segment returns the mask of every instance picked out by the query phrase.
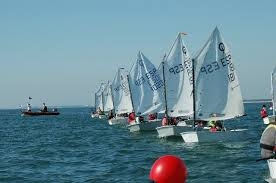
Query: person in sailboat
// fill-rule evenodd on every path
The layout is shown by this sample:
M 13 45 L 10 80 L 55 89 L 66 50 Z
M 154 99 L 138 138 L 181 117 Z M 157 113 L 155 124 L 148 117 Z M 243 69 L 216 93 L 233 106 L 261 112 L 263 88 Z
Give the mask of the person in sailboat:
M 108 119 L 110 119 L 114 118 L 113 110 L 110 110 L 108 115 Z
M 208 121 L 208 127 L 212 127 L 210 128 L 215 127 L 216 121 L 216 114 L 214 114 L 216 113 L 212 114 L 212 118 Z
M 30 112 L 31 112 L 31 106 L 29 102 L 27 105 L 27 111 Z
M 266 118 L 268 116 L 266 108 L 266 105 L 263 105 L 261 111 L 260 112 L 261 118 Z
M 46 105 L 45 104 L 44 102 L 43 104 L 43 108 L 39 111 L 44 112 L 48 112 L 48 109 Z
M 165 114 L 162 120 L 162 126 L 168 125 L 168 123 L 167 114 Z
M 103 113 L 103 112 L 100 107 L 98 107 L 97 112 L 97 114 L 102 115 Z
M 155 120 L 157 117 L 157 113 L 153 113 L 148 115 L 148 120 Z
M 135 113 L 133 110 L 128 116 L 128 123 L 136 122 L 135 121 Z
M 260 140 L 261 156 L 263 158 L 268 158 L 272 157 L 275 158 L 276 146 L 276 121 L 272 121 L 274 122 L 270 122 L 269 124 L 263 132 Z

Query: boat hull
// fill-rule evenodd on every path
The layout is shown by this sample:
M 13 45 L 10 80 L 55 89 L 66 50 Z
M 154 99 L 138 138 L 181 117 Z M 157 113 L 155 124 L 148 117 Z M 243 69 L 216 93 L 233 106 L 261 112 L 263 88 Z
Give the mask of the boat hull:
M 160 119 L 156 119 L 158 120 L 151 120 L 147 122 L 137 123 L 131 124 L 126 127 L 128 128 L 130 132 L 143 131 L 155 131 L 158 126 L 162 125 L 162 120 Z
M 21 116 L 44 116 L 47 115 L 45 116 L 54 115 L 58 115 L 61 113 L 57 112 L 23 112 L 22 111 Z
M 91 118 L 98 118 L 99 116 L 100 115 L 91 113 Z
M 107 119 L 107 116 L 105 115 L 98 115 L 99 119 Z
M 158 136 L 159 138 L 174 137 L 181 137 L 181 134 L 179 133 L 187 131 L 192 131 L 193 128 L 192 125 L 180 126 L 171 125 L 167 125 L 165 126 L 160 126 L 156 128 L 157 132 L 158 132 Z
M 276 182 L 276 159 L 268 159 L 267 162 L 269 170 L 269 175 L 270 177 L 264 181 L 271 183 L 272 183 Z
M 247 129 L 234 129 L 236 130 L 222 131 L 211 132 L 208 130 L 196 131 L 182 132 L 181 135 L 185 143 L 204 142 L 228 142 L 243 141 L 246 137 L 246 135 L 248 131 Z
M 108 120 L 109 125 L 127 125 L 128 123 L 128 118 L 124 117 L 118 117 L 114 118 Z

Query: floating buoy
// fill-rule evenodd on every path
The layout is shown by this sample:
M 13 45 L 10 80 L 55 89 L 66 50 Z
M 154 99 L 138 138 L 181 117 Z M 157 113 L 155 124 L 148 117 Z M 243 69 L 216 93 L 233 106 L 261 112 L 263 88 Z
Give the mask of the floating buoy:
M 183 160 L 176 156 L 170 155 L 165 155 L 156 160 L 152 166 L 149 177 L 152 182 L 157 183 L 185 183 L 188 174 L 186 166 Z

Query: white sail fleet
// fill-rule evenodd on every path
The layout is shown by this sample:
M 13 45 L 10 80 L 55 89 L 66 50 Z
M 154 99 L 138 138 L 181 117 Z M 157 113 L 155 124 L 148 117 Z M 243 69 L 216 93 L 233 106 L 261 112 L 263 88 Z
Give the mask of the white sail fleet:
M 138 52 L 136 61 L 133 64 L 129 72 L 123 68 L 119 68 L 112 82 L 102 83 L 95 95 L 95 110 L 90 116 L 94 118 L 96 117 L 104 119 L 111 125 L 119 124 L 127 127 L 131 132 L 136 131 L 157 131 L 159 137 L 181 137 L 186 142 L 203 142 L 234 141 L 243 141 L 246 137 L 247 129 L 229 129 L 225 128 L 224 124 L 231 119 L 241 117 L 245 114 L 239 81 L 230 51 L 222 37 L 217 27 L 216 27 L 202 49 L 193 58 L 190 54 L 184 40 L 184 33 L 179 33 L 167 55 L 165 55 L 159 67 L 155 67 L 152 63 L 142 52 Z

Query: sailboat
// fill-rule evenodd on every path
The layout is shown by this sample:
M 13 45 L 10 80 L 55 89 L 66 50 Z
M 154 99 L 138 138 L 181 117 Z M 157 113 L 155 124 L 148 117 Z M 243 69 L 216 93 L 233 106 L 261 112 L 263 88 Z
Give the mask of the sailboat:
M 106 113 L 107 114 L 112 110 L 114 109 L 112 94 L 112 85 L 110 81 L 108 81 L 104 89 L 102 94 L 103 98 L 103 110 L 105 115 L 104 118 L 105 120 L 107 117 Z
M 272 110 L 273 112 L 271 116 L 268 116 L 269 122 L 275 122 L 276 120 L 275 112 L 276 108 L 275 109 L 276 105 L 276 66 L 275 66 L 271 74 L 271 86 L 272 102 Z M 265 121 L 264 122 L 265 124 Z
M 104 112 L 103 101 L 103 92 L 105 87 L 105 83 L 101 83 L 100 87 L 99 88 L 95 94 L 95 110 L 97 111 L 91 112 L 91 117 L 94 118 L 104 118 L 105 114 L 104 116 L 103 110 Z
M 217 27 L 216 26 L 210 37 L 201 50 L 194 59 L 193 64 L 194 82 L 194 112 L 194 121 L 199 120 L 209 121 L 210 120 L 230 120 L 245 115 L 243 102 L 238 77 L 232 60 L 232 56 L 230 51 L 222 37 Z M 198 130 L 180 133 L 185 143 L 186 142 L 203 142 L 234 141 L 239 141 L 245 139 L 248 129 L 239 129 L 227 130 L 224 128 L 220 131 L 212 132 L 208 130 L 200 130 L 197 128 Z
M 165 103 L 166 113 L 169 118 L 177 118 L 181 117 L 185 119 L 191 118 L 193 111 L 193 97 L 192 93 L 193 89 L 192 81 L 192 60 L 189 53 L 188 49 L 184 43 L 183 38 L 184 33 L 179 33 L 167 57 L 165 57 L 162 63 L 162 75 L 164 83 L 164 89 Z M 181 120 L 175 125 L 168 125 L 160 126 L 156 128 L 159 137 L 173 137 L 177 136 L 181 137 L 180 133 L 188 130 L 192 130 L 192 120 Z
M 158 71 L 148 58 L 141 52 L 139 50 L 136 61 L 133 65 L 128 75 L 131 98 L 135 114 L 139 116 L 146 116 L 150 114 L 154 114 L 163 111 L 163 82 L 160 77 Z M 130 132 L 139 131 L 155 131 L 156 127 L 161 126 L 161 119 L 153 119 L 155 120 L 150 120 L 142 122 L 136 121 L 136 123 L 132 123 L 127 126 Z
M 123 68 L 119 68 L 112 83 L 112 88 L 113 102 L 115 114 L 114 118 L 108 120 L 109 124 L 111 125 L 118 124 L 127 125 L 128 113 L 132 112 L 133 108 L 131 100 L 129 86 L 126 72 Z

